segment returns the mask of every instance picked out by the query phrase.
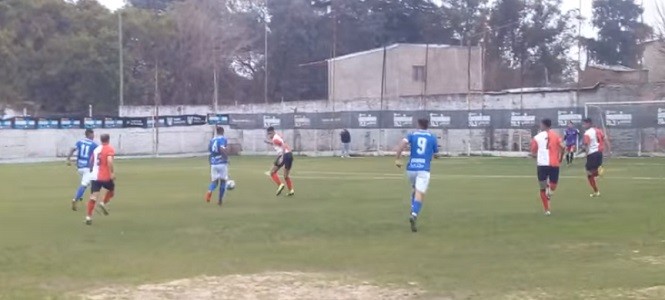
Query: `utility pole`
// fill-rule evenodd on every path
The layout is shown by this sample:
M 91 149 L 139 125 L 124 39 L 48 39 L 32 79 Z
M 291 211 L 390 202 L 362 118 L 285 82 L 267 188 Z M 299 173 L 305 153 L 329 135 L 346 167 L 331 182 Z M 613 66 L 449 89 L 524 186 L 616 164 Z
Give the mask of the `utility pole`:
M 268 49 L 268 19 L 269 9 L 268 0 L 265 1 L 264 22 L 264 56 L 265 64 L 264 69 L 265 67 L 264 74 L 265 78 L 264 79 L 264 102 L 268 104 L 268 81 L 269 75 L 268 64 L 269 60 Z
M 124 69 L 123 48 L 123 44 L 122 13 L 119 9 L 118 14 L 118 36 L 119 58 L 119 105 L 120 107 L 124 106 Z

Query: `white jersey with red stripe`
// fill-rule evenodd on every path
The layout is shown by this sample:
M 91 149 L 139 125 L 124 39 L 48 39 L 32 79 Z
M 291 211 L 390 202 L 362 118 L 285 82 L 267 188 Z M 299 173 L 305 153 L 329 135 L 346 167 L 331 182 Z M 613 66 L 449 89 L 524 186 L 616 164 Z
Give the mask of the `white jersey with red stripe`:
M 275 134 L 272 139 L 272 143 L 274 148 L 278 153 L 278 155 L 282 155 L 286 153 L 290 153 L 291 149 L 288 144 L 284 142 L 283 138 L 278 134 Z
M 604 135 L 602 131 L 594 127 L 590 127 L 592 128 L 587 129 L 584 135 L 584 142 L 587 147 L 588 154 L 592 154 L 598 152 L 604 152 Z

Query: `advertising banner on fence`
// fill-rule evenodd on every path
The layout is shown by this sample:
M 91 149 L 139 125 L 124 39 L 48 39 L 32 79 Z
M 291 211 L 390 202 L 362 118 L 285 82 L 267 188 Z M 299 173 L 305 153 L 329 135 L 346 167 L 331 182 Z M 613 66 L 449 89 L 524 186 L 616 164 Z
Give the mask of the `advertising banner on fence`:
M 229 115 L 217 114 L 208 114 L 207 119 L 208 124 L 211 125 L 229 125 Z
M 608 127 L 628 127 L 632 125 L 633 121 L 633 115 L 627 112 L 616 110 L 608 110 L 605 114 L 605 122 Z
M 124 123 L 123 123 L 125 128 L 147 128 L 148 126 L 148 118 L 146 117 L 138 117 L 134 118 L 125 118 L 123 119 Z
M 558 126 L 562 127 L 567 126 L 567 125 L 569 121 L 573 122 L 576 126 L 580 124 L 581 123 L 583 118 L 581 114 L 574 112 L 576 111 L 559 110 L 557 113 L 557 122 Z
M 663 126 L 665 126 L 665 108 L 658 108 L 657 113 L 657 124 Z
M 450 127 L 452 123 L 452 120 L 450 115 L 443 113 L 430 113 L 429 115 L 431 128 L 432 127 L 441 128 Z
M 366 113 L 358 113 L 357 116 L 357 121 L 358 127 L 363 128 L 379 127 L 378 126 L 378 113 L 368 112 Z
M 0 120 L 0 129 L 8 129 L 12 128 L 12 121 L 8 119 L 4 120 Z
M 103 121 L 103 127 L 106 128 L 121 128 L 124 126 L 122 118 L 112 117 L 105 117 Z
M 414 123 L 414 117 L 413 113 L 407 112 L 404 112 L 400 113 L 392 113 L 393 124 L 393 127 L 398 128 L 412 128 Z
M 86 128 L 90 128 L 92 129 L 97 128 L 101 128 L 103 125 L 103 119 L 97 118 L 93 118 L 87 117 L 83 119 L 83 127 Z
M 312 120 L 308 115 L 302 114 L 294 114 L 293 116 L 294 124 L 294 128 L 311 128 L 312 126 Z
M 37 121 L 37 128 L 42 129 L 57 129 L 59 126 L 59 119 L 55 118 L 38 118 Z
M 72 118 L 64 117 L 59 119 L 59 127 L 63 129 L 81 128 L 81 119 L 76 118 Z
M 277 115 L 263 115 L 263 128 L 273 127 L 280 128 L 282 124 L 281 123 L 281 118 Z
M 192 126 L 198 126 L 207 124 L 206 117 L 207 116 L 199 115 L 186 115 L 187 125 Z
M 36 121 L 33 119 L 25 117 L 14 117 L 12 123 L 12 128 L 17 129 L 35 129 L 36 127 Z
M 536 123 L 536 117 L 535 115 L 531 115 L 527 113 L 517 112 L 511 112 L 510 119 L 510 126 L 513 127 L 531 127 L 535 125 Z
M 472 113 L 468 113 L 468 126 L 472 128 L 481 127 L 487 127 L 491 125 L 491 117 L 488 115 L 484 114 L 481 112 L 474 112 Z
M 259 115 L 249 114 L 231 114 L 230 117 L 230 124 L 232 128 L 245 129 L 253 129 L 262 128 L 262 121 L 259 121 Z

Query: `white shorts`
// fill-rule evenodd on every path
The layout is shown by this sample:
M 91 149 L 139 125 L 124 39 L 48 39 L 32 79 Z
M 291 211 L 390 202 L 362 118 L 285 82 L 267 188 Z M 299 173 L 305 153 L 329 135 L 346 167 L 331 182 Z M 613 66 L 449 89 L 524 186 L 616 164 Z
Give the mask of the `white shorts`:
M 428 171 L 407 171 L 407 175 L 412 186 L 415 190 L 419 192 L 424 194 L 427 191 L 430 179 L 430 172 Z
M 91 175 L 90 168 L 79 168 L 78 170 L 79 176 L 80 174 L 81 180 L 80 185 L 88 187 L 91 181 Z
M 211 181 L 223 180 L 227 180 L 228 178 L 228 165 L 226 164 L 221 164 L 217 165 L 211 165 Z

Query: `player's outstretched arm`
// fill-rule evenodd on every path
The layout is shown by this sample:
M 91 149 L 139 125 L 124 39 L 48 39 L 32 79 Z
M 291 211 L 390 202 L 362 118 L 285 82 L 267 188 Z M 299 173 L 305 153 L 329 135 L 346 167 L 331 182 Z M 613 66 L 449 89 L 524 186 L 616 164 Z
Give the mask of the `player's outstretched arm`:
M 71 164 L 71 159 L 73 155 L 76 151 L 77 150 L 74 146 L 70 151 L 68 155 L 67 160 L 66 162 L 69 167 Z
M 402 164 L 401 160 L 402 154 L 402 152 L 406 149 L 408 142 L 406 139 L 403 139 L 398 145 L 395 150 L 396 152 L 396 157 L 395 164 L 396 166 L 401 168 Z

